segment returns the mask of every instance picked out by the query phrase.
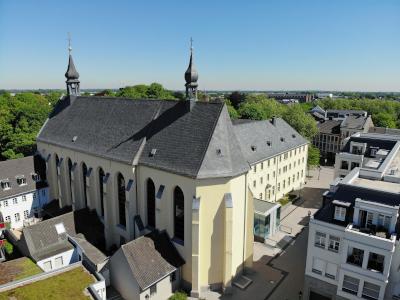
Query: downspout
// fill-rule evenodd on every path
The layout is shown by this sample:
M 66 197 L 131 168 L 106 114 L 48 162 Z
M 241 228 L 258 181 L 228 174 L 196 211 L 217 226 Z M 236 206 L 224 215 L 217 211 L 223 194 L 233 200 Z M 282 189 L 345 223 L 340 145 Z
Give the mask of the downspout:
M 247 213 L 247 192 L 248 188 L 247 183 L 247 179 L 248 173 L 246 173 L 245 178 L 245 205 L 244 224 L 244 229 L 243 242 L 244 240 L 242 255 L 242 273 L 244 273 L 245 267 L 245 257 L 246 241 L 247 243 L 246 236 L 246 229 Z

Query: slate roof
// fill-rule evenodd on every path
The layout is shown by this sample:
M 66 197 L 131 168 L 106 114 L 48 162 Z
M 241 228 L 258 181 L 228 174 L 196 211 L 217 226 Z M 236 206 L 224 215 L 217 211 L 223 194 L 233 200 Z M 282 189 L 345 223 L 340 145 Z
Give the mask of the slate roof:
M 275 118 L 275 125 L 270 120 L 263 121 L 241 122 L 234 122 L 234 131 L 239 142 L 243 153 L 247 161 L 251 164 L 260 161 L 296 147 L 307 144 L 309 142 L 304 138 L 295 130 L 281 118 Z M 266 143 L 270 141 L 270 146 Z
M 369 117 L 359 116 L 347 116 L 343 121 L 341 125 L 342 128 L 357 129 L 363 129 Z
M 89 97 L 65 97 L 56 107 L 43 127 L 37 138 L 38 142 L 44 142 L 114 160 L 130 164 L 141 164 L 195 178 L 235 176 L 246 172 L 248 167 L 234 139 L 230 141 L 232 137 L 232 125 L 224 103 L 214 102 L 197 102 L 190 111 L 188 101 L 136 100 L 121 98 Z M 222 155 L 210 154 L 210 143 L 213 148 L 222 148 Z M 149 155 L 153 149 L 157 149 L 155 155 Z
M 77 236 L 73 237 L 73 239 L 82 249 L 84 253 L 84 254 L 93 264 L 97 265 L 103 263 L 107 258 L 108 257 L 99 250 L 99 249 L 94 246 L 89 242 L 88 242 L 82 234 L 78 234 Z
M 8 179 L 11 185 L 11 188 L 7 190 L 3 190 L 0 186 L 0 199 L 10 198 L 10 197 L 21 194 L 36 190 L 47 186 L 46 179 L 45 162 L 38 156 L 31 156 L 27 157 L 17 159 L 9 160 L 0 162 L 0 181 L 4 179 Z M 26 185 L 18 185 L 16 177 L 22 175 L 26 178 Z M 32 173 L 36 173 L 40 175 L 42 181 L 38 182 L 35 182 L 32 177 Z
M 167 262 L 156 249 L 154 242 L 151 238 L 143 236 L 121 246 L 122 252 L 134 277 L 142 291 L 176 270 L 174 266 Z
M 319 130 L 320 133 L 331 134 L 340 134 L 340 126 L 342 122 L 343 121 L 337 120 L 326 120 L 317 124 L 317 126 Z
M 185 260 L 181 256 L 173 244 L 167 232 L 164 230 L 160 232 L 157 230 L 155 230 L 145 236 L 152 239 L 154 243 L 155 248 L 166 261 L 170 264 L 176 268 L 178 268 L 185 264 Z
M 337 191 L 334 193 L 330 193 L 329 196 L 332 200 L 337 200 L 351 203 L 350 208 L 350 213 L 346 215 L 346 219 L 345 222 L 340 222 L 334 219 L 334 210 L 335 208 L 333 203 L 329 202 L 319 210 L 318 210 L 314 216 L 315 219 L 330 223 L 332 223 L 343 226 L 347 226 L 353 219 L 353 210 L 355 203 L 356 198 L 372 202 L 379 203 L 391 206 L 396 206 L 400 205 L 400 194 L 387 192 L 380 190 L 370 189 L 352 185 L 343 184 L 339 184 Z
M 73 248 L 73 247 L 68 240 L 66 234 L 58 234 L 55 227 L 56 224 L 63 223 L 66 233 L 72 235 L 76 235 L 73 212 L 65 214 L 45 221 L 43 221 L 31 226 L 23 228 L 23 235 L 30 255 L 34 260 L 39 261 L 46 258 L 66 251 Z

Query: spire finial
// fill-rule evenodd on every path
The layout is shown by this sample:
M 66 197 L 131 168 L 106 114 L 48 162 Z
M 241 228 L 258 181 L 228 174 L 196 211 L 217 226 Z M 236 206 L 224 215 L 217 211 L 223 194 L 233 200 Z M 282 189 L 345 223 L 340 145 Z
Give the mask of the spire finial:
M 72 51 L 71 42 L 71 35 L 69 31 L 68 33 L 68 50 L 70 55 Z
M 197 97 L 197 89 L 198 85 L 197 82 L 198 78 L 198 74 L 195 68 L 193 60 L 193 39 L 191 36 L 190 41 L 190 56 L 189 65 L 185 73 L 185 77 L 186 85 L 185 83 L 186 89 L 186 97 L 188 100 L 192 100 L 196 101 Z
M 190 41 L 190 50 L 192 53 L 193 49 L 193 39 L 191 36 Z

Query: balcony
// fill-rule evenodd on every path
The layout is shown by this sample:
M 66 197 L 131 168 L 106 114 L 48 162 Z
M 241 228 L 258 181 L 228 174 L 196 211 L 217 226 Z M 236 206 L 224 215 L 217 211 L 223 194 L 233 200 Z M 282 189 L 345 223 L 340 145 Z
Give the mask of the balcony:
M 392 251 L 395 245 L 396 238 L 396 234 L 391 234 L 384 228 L 379 226 L 375 227 L 371 226 L 370 228 L 361 228 L 353 224 L 349 224 L 345 230 L 345 238 L 348 240 L 353 241 L 389 251 Z

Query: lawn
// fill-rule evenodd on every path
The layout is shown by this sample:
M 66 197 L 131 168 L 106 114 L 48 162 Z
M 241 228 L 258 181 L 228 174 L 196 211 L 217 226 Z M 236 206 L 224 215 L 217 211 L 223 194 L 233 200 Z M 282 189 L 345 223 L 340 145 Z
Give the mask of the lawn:
M 41 273 L 42 271 L 33 261 L 26 257 L 22 257 L 24 258 L 20 258 L 4 262 L 0 266 L 0 285 L 13 281 L 25 278 L 34 275 Z
M 49 278 L 42 280 L 11 290 L 0 293 L 0 300 L 6 300 L 13 299 L 17 300 L 30 299 L 51 299 L 58 300 L 71 299 L 82 300 L 90 299 L 90 297 L 86 296 L 83 292 L 89 285 L 95 282 L 94 278 L 86 270 L 80 267 L 74 269 Z

